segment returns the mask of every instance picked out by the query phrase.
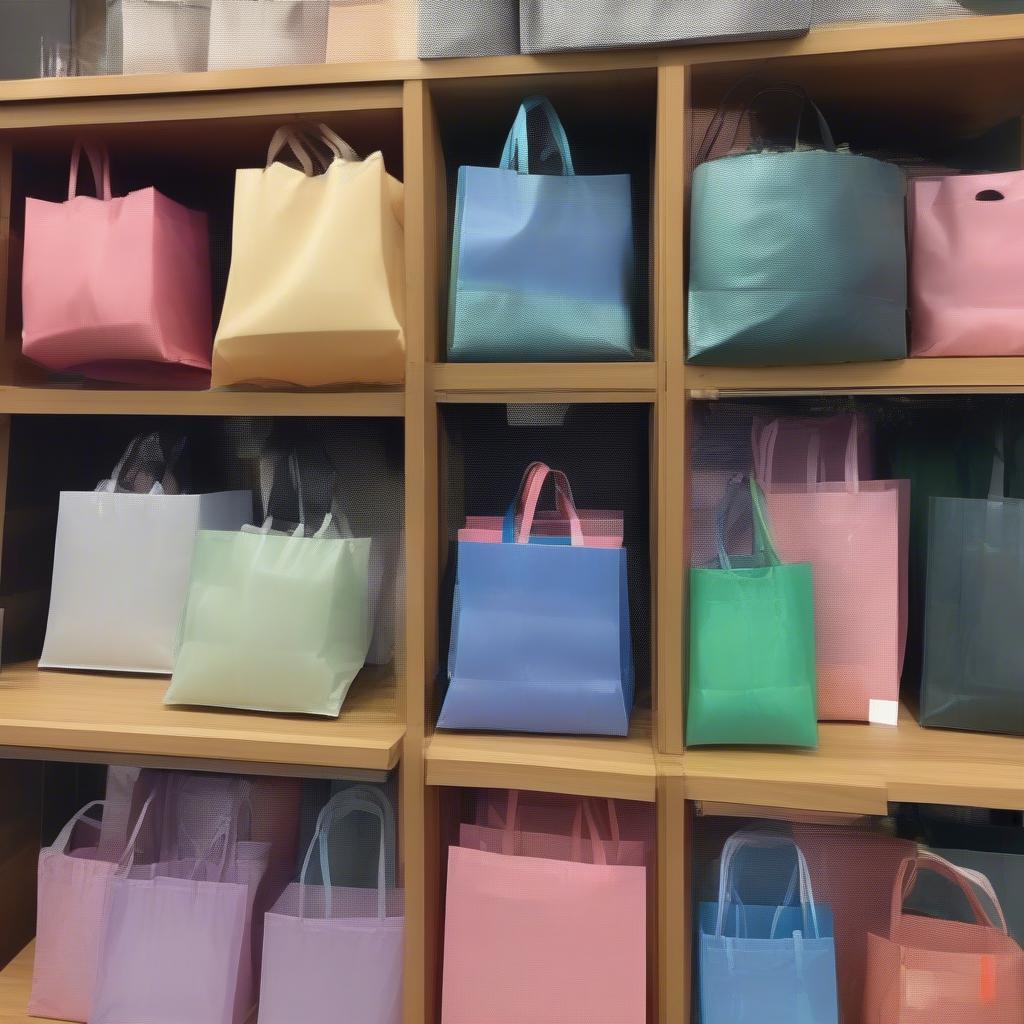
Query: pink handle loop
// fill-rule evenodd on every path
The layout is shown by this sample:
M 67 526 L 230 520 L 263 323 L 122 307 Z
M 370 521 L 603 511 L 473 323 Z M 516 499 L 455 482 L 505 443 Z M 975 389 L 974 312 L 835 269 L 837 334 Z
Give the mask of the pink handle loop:
M 924 870 L 930 871 L 948 880 L 963 892 L 974 914 L 978 924 L 994 927 L 999 927 L 991 918 L 982 905 L 964 873 L 942 858 L 932 853 L 924 854 L 918 853 L 903 860 L 897 873 L 892 894 L 890 925 L 890 938 L 896 936 L 900 919 L 903 915 L 903 903 L 913 890 L 919 871 Z
M 552 475 L 555 481 L 557 494 L 560 502 L 559 511 L 568 519 L 572 546 L 584 546 L 582 527 L 568 479 L 562 471 L 554 470 L 542 463 L 534 463 L 530 469 L 530 476 L 523 496 L 522 513 L 519 532 L 515 542 L 522 544 L 528 543 L 531 533 L 541 492 L 548 476 Z
M 82 151 L 84 151 L 91 167 L 96 195 L 106 201 L 112 200 L 110 177 L 109 156 L 105 147 L 86 145 L 79 141 L 74 144 L 71 160 L 68 190 L 68 200 L 74 199 L 77 194 L 79 171 Z
M 761 429 L 754 448 L 755 477 L 764 489 L 769 489 L 773 481 L 774 455 L 779 429 L 779 419 L 774 419 Z
M 583 832 L 583 819 L 586 818 L 591 846 L 591 863 L 607 865 L 607 856 L 593 810 L 593 801 L 589 798 L 581 798 L 577 804 L 572 829 L 572 861 L 579 863 L 584 862 L 582 850 Z M 613 800 L 607 800 L 612 843 L 618 847 L 620 840 L 618 821 Z

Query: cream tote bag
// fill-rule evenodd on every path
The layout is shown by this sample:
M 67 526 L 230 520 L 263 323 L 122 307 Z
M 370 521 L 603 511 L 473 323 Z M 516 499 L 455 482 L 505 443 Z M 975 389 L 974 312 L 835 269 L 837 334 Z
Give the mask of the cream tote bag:
M 211 0 L 208 70 L 254 67 L 266 67 L 301 64 L 322 64 L 325 58 L 328 18 L 328 0 Z
M 265 169 L 241 169 L 236 174 L 232 259 L 223 311 L 214 346 L 212 386 L 283 383 L 311 388 L 342 384 L 401 384 L 405 364 L 403 185 L 386 172 L 381 152 L 361 160 L 329 127 L 283 127 L 273 136 Z M 302 166 L 298 170 L 276 159 L 287 144 Z M 330 153 L 329 161 L 320 156 L 322 147 Z

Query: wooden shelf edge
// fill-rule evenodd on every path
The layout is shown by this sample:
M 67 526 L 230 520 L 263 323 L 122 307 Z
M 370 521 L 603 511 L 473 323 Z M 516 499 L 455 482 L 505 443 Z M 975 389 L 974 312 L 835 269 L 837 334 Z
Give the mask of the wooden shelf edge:
M 221 390 L 203 391 L 142 391 L 20 387 L 0 385 L 0 414 L 66 414 L 163 415 L 204 416 L 212 415 L 239 416 L 245 415 L 276 416 L 403 417 L 405 398 L 403 389 L 379 389 L 339 392 L 302 391 L 288 392 Z
M 0 971 L 0 1024 L 38 1024 L 38 1018 L 30 1017 L 28 1013 L 28 1004 L 31 988 L 34 959 L 34 941 L 29 944 L 4 967 Z M 53 1021 L 50 1024 L 67 1024 L 67 1022 Z

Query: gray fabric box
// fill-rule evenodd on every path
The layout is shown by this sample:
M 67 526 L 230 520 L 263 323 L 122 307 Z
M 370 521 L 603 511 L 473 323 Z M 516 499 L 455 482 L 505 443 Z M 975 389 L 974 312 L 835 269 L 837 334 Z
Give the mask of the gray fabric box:
M 71 47 L 73 21 L 72 0 L 0 0 L 0 79 L 38 78 L 41 74 L 41 52 L 43 41 L 49 46 Z
M 795 36 L 807 33 L 811 23 L 811 0 L 643 0 L 520 0 L 520 43 L 522 53 L 538 53 L 748 40 Z
M 418 57 L 423 58 L 448 58 L 510 55 L 519 53 L 519 13 L 517 0 L 418 0 Z

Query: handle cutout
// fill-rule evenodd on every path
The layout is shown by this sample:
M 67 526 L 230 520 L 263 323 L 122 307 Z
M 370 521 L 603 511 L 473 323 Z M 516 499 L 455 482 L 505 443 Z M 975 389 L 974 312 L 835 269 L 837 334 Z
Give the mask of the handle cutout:
M 1004 194 L 994 189 L 985 189 L 976 194 L 976 200 L 982 202 L 994 202 L 1001 201 L 1005 198 Z

